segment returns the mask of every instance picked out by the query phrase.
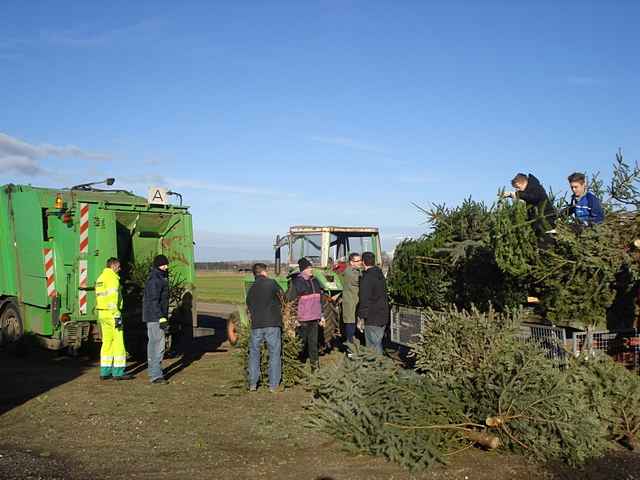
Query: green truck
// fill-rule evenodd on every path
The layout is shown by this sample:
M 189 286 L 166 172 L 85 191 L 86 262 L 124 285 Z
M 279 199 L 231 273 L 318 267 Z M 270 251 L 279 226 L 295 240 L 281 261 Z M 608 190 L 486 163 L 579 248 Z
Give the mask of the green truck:
M 173 322 L 196 327 L 195 278 L 192 219 L 187 207 L 166 203 L 166 191 L 157 188 L 149 201 L 124 190 L 99 190 L 87 184 L 67 189 L 55 189 L 9 184 L 0 187 L 0 345 L 12 344 L 28 333 L 49 349 L 67 349 L 75 353 L 86 341 L 100 339 L 95 306 L 95 282 L 109 257 L 117 257 L 122 264 L 121 283 L 126 294 L 123 315 L 125 334 L 144 333 L 141 317 L 140 265 L 148 265 L 152 257 L 162 252 L 171 260 L 171 274 L 180 279 L 180 298 L 173 298 Z M 137 289 L 132 283 L 136 267 L 138 279 Z M 107 185 L 113 184 L 113 179 L 108 179 Z

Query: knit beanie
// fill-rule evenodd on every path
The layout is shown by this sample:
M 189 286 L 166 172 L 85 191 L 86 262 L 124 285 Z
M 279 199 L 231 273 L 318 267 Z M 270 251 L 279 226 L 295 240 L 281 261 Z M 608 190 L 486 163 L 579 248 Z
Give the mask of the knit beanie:
M 160 254 L 155 257 L 153 261 L 153 265 L 155 268 L 159 268 L 161 266 L 170 264 L 168 258 L 164 255 Z
M 299 271 L 302 272 L 309 267 L 313 266 L 312 265 L 310 261 L 304 257 L 303 257 L 298 260 Z

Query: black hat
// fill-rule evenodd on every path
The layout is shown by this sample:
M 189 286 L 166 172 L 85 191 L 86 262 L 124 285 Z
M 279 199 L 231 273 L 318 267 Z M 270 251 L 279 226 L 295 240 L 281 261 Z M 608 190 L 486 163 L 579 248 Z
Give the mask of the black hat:
M 303 257 L 298 260 L 299 271 L 301 272 L 308 268 L 309 267 L 313 266 L 312 265 L 310 261 L 304 257 Z
M 160 254 L 155 257 L 153 261 L 153 265 L 155 268 L 159 268 L 161 266 L 170 264 L 168 258 L 164 255 Z

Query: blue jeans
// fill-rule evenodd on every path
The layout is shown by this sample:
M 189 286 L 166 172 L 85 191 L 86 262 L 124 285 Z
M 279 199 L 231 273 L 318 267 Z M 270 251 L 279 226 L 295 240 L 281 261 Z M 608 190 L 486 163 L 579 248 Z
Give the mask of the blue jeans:
M 250 387 L 256 387 L 260 376 L 261 347 L 263 342 L 266 342 L 269 356 L 269 387 L 273 389 L 279 386 L 281 378 L 281 331 L 280 327 L 266 327 L 251 330 L 251 336 L 249 346 L 249 363 L 248 370 Z
M 148 374 L 151 381 L 161 378 L 163 378 L 162 363 L 165 347 L 165 335 L 164 330 L 160 329 L 159 322 L 147 322 L 148 344 L 147 349 Z
M 344 331 L 346 339 L 346 342 L 353 343 L 354 341 L 355 334 L 356 330 L 356 324 L 354 323 L 344 323 Z
M 382 343 L 385 331 L 385 327 L 368 325 L 365 324 L 364 330 L 365 336 L 366 347 L 373 349 L 379 354 L 383 354 L 383 350 Z

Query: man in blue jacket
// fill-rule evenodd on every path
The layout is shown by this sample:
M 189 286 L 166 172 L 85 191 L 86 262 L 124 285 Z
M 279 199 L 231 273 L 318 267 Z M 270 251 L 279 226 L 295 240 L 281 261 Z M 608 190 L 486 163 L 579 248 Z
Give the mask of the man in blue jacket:
M 168 272 L 169 262 L 165 255 L 157 255 L 154 259 L 144 290 L 143 303 L 143 321 L 147 324 L 148 342 L 147 350 L 148 358 L 148 373 L 152 384 L 168 384 L 162 372 L 162 363 L 165 347 L 165 333 L 169 327 L 168 317 L 169 297 Z
M 604 214 L 600 200 L 592 193 L 587 190 L 586 178 L 583 173 L 576 172 L 569 175 L 568 180 L 573 193 L 569 210 L 580 224 L 588 226 L 604 222 Z

